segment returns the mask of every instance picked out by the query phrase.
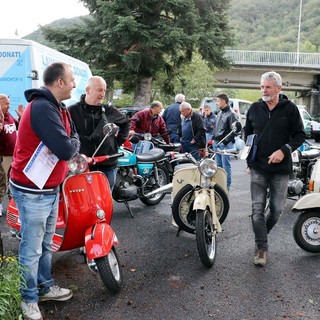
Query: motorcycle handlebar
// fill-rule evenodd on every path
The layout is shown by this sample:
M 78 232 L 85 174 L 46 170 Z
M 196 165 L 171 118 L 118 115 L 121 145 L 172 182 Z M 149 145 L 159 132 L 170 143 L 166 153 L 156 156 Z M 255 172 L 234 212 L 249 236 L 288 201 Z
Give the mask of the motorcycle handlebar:
M 124 153 L 122 152 L 111 155 L 108 155 L 96 156 L 92 158 L 89 159 L 91 160 L 87 162 L 91 165 L 93 165 L 106 161 L 110 159 L 116 158 L 124 156 Z

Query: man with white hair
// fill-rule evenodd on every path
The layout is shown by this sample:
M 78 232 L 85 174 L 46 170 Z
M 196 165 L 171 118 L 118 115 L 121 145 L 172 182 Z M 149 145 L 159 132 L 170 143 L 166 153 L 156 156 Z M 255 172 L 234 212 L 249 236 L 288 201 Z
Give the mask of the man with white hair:
M 291 153 L 301 145 L 305 140 L 306 136 L 303 128 L 303 124 L 297 106 L 286 97 L 280 93 L 282 89 L 282 81 L 281 76 L 277 73 L 273 71 L 262 74 L 260 83 L 262 98 L 251 105 L 247 113 L 245 128 L 245 136 L 253 134 L 257 134 L 257 152 L 254 160 L 247 160 L 248 168 L 250 175 L 250 185 L 252 205 L 252 225 L 255 236 L 255 247 L 254 264 L 258 266 L 265 266 L 267 261 L 268 241 L 268 234 L 277 222 L 283 210 L 285 204 L 287 193 L 287 185 L 292 166 Z M 270 211 L 265 217 L 265 208 L 266 204 L 267 190 L 270 192 Z
M 206 144 L 205 127 L 203 122 L 202 117 L 198 112 L 193 111 L 192 106 L 187 102 L 182 102 L 179 108 L 181 115 L 181 122 L 179 132 L 181 143 L 182 151 L 185 152 L 191 153 L 195 159 L 199 160 L 201 157 L 206 155 Z
M 165 110 L 162 116 L 166 124 L 167 129 L 171 129 L 170 138 L 171 143 L 178 143 L 180 142 L 180 138 L 177 131 L 180 124 L 181 124 L 181 120 L 179 107 L 181 103 L 185 102 L 185 95 L 184 95 L 180 93 L 175 96 L 175 103 L 168 106 Z

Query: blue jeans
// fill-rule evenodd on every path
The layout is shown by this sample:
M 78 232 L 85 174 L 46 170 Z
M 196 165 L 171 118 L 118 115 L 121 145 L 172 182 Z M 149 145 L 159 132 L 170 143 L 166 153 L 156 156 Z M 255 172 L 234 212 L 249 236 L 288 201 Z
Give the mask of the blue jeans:
M 108 180 L 110 187 L 111 193 L 112 193 L 116 180 L 117 168 L 107 169 L 107 168 L 105 169 L 101 168 L 101 172 L 103 172 L 106 176 Z
M 283 211 L 287 195 L 287 187 L 289 176 L 287 175 L 267 174 L 263 174 L 251 168 L 250 180 L 251 179 L 250 185 L 252 204 L 252 225 L 255 236 L 255 241 L 259 250 L 267 250 L 268 246 L 267 235 L 277 222 L 280 216 Z M 270 211 L 265 217 L 265 209 L 268 189 L 269 187 L 270 199 L 269 205 Z
M 196 146 L 195 144 L 192 144 L 188 142 L 181 142 L 181 145 L 183 153 L 190 153 L 196 160 L 200 160 L 200 155 L 199 151 Z
M 232 181 L 231 162 L 231 156 L 229 155 L 224 155 L 216 154 L 215 156 L 215 160 L 218 166 L 222 168 L 226 171 L 227 175 L 227 189 L 230 190 L 231 185 Z M 225 145 L 222 143 L 218 145 L 215 141 L 213 145 L 213 150 L 216 151 L 217 151 L 217 149 L 223 150 L 228 149 L 233 149 L 234 144 L 231 142 L 230 142 L 226 145 Z
M 180 143 L 180 138 L 178 134 L 176 133 L 170 133 L 169 138 L 170 136 L 170 142 L 173 143 Z
M 38 293 L 43 294 L 49 291 L 49 288 L 55 283 L 51 275 L 52 253 L 52 249 L 51 245 L 53 236 L 55 231 L 55 227 L 58 213 L 58 206 L 59 194 L 35 194 L 22 192 L 10 185 L 11 192 L 16 205 L 19 211 L 19 216 L 21 223 L 21 230 L 20 228 L 21 239 L 19 249 L 19 262 L 23 269 L 21 272 L 21 280 L 20 291 L 22 296 L 22 300 L 29 303 L 38 301 Z

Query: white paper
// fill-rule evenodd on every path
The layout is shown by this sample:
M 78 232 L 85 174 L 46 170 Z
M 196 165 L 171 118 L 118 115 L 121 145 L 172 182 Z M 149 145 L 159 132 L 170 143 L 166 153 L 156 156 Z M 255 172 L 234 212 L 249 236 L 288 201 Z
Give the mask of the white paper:
M 43 142 L 40 142 L 38 146 L 27 164 L 23 171 L 26 176 L 39 188 L 42 189 L 49 177 L 55 166 L 59 160 L 54 154 L 49 152 L 48 148 L 45 146 Z

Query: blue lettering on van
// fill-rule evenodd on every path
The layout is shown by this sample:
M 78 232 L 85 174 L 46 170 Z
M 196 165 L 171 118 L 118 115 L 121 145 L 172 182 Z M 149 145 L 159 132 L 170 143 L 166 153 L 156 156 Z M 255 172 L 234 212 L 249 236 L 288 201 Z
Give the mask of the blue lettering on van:
M 44 67 L 46 67 L 52 63 L 56 61 L 54 58 L 47 56 L 42 55 L 42 63 Z
M 19 77 L 0 77 L 0 83 L 1 81 L 10 82 L 22 82 L 23 80 L 23 78 Z
M 0 58 L 20 58 L 20 54 L 22 54 L 18 51 L 0 51 Z
M 86 69 L 80 68 L 77 66 L 73 66 L 74 75 L 77 76 L 79 76 L 83 78 L 88 78 L 87 71 Z

